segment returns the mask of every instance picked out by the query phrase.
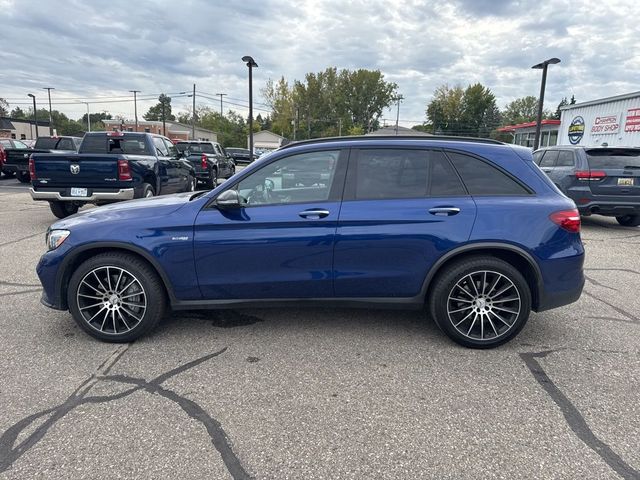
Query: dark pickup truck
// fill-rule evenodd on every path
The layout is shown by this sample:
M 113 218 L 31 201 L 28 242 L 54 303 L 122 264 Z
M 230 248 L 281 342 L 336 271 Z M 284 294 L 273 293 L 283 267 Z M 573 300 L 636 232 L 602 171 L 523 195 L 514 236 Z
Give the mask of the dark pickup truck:
M 5 169 L 5 164 L 7 160 L 8 154 L 7 152 L 15 150 L 19 151 L 24 155 L 26 155 L 27 161 L 31 150 L 26 144 L 21 141 L 9 138 L 0 138 L 0 172 L 4 174 L 7 177 L 12 177 L 15 172 L 13 169 Z
M 235 163 L 231 157 L 219 143 L 207 141 L 178 141 L 175 146 L 184 157 L 188 161 L 193 165 L 198 181 L 204 183 L 208 189 L 213 189 L 217 184 L 217 178 L 228 178 L 235 173 Z
M 85 204 L 104 204 L 119 201 L 195 190 L 196 182 L 194 167 L 182 158 L 178 151 L 168 138 L 148 133 L 110 132 L 98 132 L 85 134 L 77 153 L 64 155 L 56 154 L 34 153 L 29 160 L 29 169 L 32 181 L 31 195 L 34 200 L 48 201 L 54 216 L 64 218 L 77 212 L 79 207 Z
M 30 179 L 28 164 L 30 155 L 34 153 L 45 153 L 66 154 L 76 152 L 81 141 L 81 138 L 68 136 L 57 136 L 55 137 L 39 137 L 36 141 L 32 149 L 28 148 L 25 150 L 26 145 L 22 146 L 17 145 L 13 148 L 5 149 L 6 158 L 3 167 L 3 172 L 8 176 L 16 174 L 18 180 L 23 183 L 28 183 Z
M 225 148 L 228 154 L 229 153 L 234 160 L 237 165 L 242 164 L 247 165 L 251 163 L 250 153 L 249 149 L 234 147 Z M 253 160 L 257 158 L 254 154 Z

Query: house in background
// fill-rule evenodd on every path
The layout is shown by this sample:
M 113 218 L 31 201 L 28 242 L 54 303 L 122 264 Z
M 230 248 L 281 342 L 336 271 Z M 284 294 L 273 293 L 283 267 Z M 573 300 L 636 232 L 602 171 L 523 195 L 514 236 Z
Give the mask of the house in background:
M 253 134 L 254 144 L 254 151 L 263 151 L 261 152 L 271 151 L 275 150 L 288 143 L 288 140 L 286 138 L 267 130 L 263 130 Z M 247 148 L 249 148 L 249 138 L 247 135 Z
M 393 126 L 386 126 L 372 132 L 366 134 L 366 135 L 385 136 L 432 136 L 432 134 L 420 131 L 405 127 L 399 126 L 397 128 L 397 132 L 395 125 Z
M 166 132 L 165 136 L 173 140 L 190 140 L 217 141 L 217 133 L 200 127 L 195 127 L 195 138 L 192 137 L 192 126 L 173 121 L 165 121 Z M 115 119 L 103 120 L 106 130 L 113 131 L 135 132 L 136 131 L 163 135 L 163 121 L 150 121 L 142 120 L 138 121 L 138 128 L 136 128 L 135 122 Z
M 510 125 L 498 128 L 498 132 L 511 134 L 513 138 L 512 144 L 533 148 L 535 137 L 536 126 L 537 122 L 533 121 L 514 125 Z M 541 123 L 540 147 L 544 147 L 557 145 L 558 141 L 558 134 L 560 127 L 560 120 L 550 119 L 544 119 Z
M 17 119 L 6 117 L 0 117 L 0 138 L 9 138 L 22 140 L 31 139 L 35 139 L 39 136 L 50 136 L 49 121 L 37 121 L 37 133 L 34 127 L 34 121 L 32 120 Z

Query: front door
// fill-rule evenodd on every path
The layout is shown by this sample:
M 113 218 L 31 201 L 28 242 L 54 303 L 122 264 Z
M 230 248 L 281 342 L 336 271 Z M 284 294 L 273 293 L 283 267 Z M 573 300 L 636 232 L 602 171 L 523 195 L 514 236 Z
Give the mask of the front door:
M 428 271 L 443 252 L 468 240 L 476 215 L 476 206 L 450 163 L 442 151 L 421 149 L 354 149 L 351 155 L 346 187 L 337 230 L 334 260 L 336 297 L 369 297 L 410 298 L 419 294 Z
M 218 208 L 213 204 L 202 210 L 196 219 L 194 238 L 196 269 L 203 298 L 208 300 L 239 299 L 326 298 L 333 296 L 332 262 L 334 241 L 346 168 L 345 155 L 338 150 L 319 151 L 281 157 L 265 165 L 228 188 L 237 190 L 244 204 L 238 208 Z M 297 181 L 296 176 L 300 171 L 299 178 L 315 176 L 316 182 Z

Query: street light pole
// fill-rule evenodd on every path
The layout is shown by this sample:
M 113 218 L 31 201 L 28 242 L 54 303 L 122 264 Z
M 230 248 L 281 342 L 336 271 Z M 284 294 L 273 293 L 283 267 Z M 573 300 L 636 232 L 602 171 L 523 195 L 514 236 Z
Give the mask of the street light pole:
M 138 132 L 138 125 L 137 106 L 137 93 L 141 92 L 138 90 L 130 90 L 130 92 L 132 92 L 134 96 L 134 106 L 135 126 L 135 131 Z
M 195 140 L 195 130 L 196 108 L 196 85 L 194 82 L 193 86 L 192 103 L 192 136 L 191 140 Z
M 37 114 L 36 98 L 34 94 L 29 93 L 28 96 L 32 98 L 33 102 L 34 119 L 35 129 L 35 139 L 33 136 L 33 131 L 31 135 L 32 136 L 32 140 L 37 139 L 38 135 Z
M 547 73 L 548 65 L 552 64 L 556 64 L 560 63 L 560 59 L 554 57 L 544 61 L 531 67 L 533 69 L 541 69 L 543 70 L 537 116 L 536 127 L 533 149 L 536 150 L 539 148 L 539 142 L 540 138 L 543 107 Z
M 249 70 L 249 158 L 250 164 L 253 160 L 253 116 L 252 93 L 252 69 L 259 66 L 257 64 L 251 56 L 244 56 L 241 61 L 245 62 Z
M 43 89 L 47 90 L 48 92 L 49 113 L 50 127 L 50 134 L 52 137 L 53 133 L 53 125 L 52 116 L 51 95 L 50 91 L 56 89 L 52 87 L 44 87 Z
M 224 96 L 228 95 L 224 93 L 217 93 L 214 95 L 219 96 L 220 96 L 220 115 L 223 116 L 223 96 Z
M 81 102 L 84 103 L 86 105 L 87 109 L 87 116 L 88 130 L 89 134 L 91 132 L 90 115 L 89 106 L 89 102 Z

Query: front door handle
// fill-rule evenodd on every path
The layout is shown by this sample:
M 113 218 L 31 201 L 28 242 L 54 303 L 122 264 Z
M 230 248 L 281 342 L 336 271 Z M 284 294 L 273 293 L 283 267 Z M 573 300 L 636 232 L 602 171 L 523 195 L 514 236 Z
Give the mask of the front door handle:
M 324 209 L 310 209 L 303 211 L 299 212 L 299 216 L 303 218 L 310 219 L 318 219 L 326 217 L 331 213 L 328 210 Z
M 452 216 L 457 214 L 461 211 L 460 208 L 454 207 L 434 207 L 429 210 L 429 211 L 432 215 L 441 216 Z
M 546 173 L 549 173 L 553 170 L 550 168 L 542 168 L 542 171 Z

